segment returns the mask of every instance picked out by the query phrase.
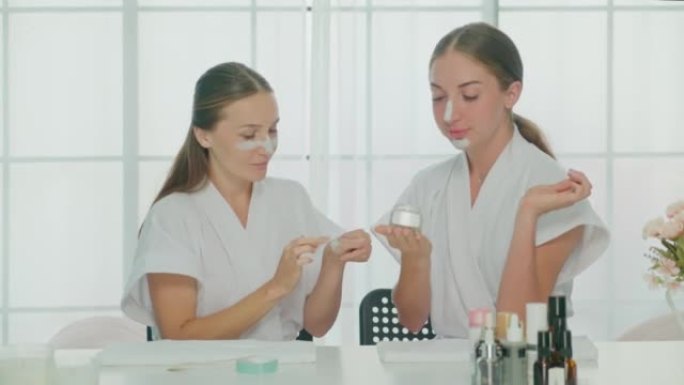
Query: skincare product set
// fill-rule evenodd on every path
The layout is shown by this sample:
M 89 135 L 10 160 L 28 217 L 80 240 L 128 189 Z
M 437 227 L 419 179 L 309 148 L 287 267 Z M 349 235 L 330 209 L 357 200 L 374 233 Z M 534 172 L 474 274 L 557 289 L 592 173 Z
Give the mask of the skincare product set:
M 471 357 L 473 385 L 577 385 L 577 365 L 573 358 L 572 343 L 572 333 L 567 329 L 566 316 L 566 299 L 562 296 L 551 296 L 547 303 L 529 303 L 526 308 L 527 328 L 524 336 L 522 323 L 516 313 L 498 312 L 495 317 L 492 310 L 484 308 L 470 310 L 469 315 L 470 338 L 473 345 L 473 353 Z

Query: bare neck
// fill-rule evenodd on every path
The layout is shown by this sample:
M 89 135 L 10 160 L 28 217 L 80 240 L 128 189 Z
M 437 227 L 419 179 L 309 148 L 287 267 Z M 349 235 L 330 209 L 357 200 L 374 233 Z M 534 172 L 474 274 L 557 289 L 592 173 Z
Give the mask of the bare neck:
M 467 156 L 470 175 L 481 182 L 485 179 L 501 153 L 513 137 L 513 126 L 509 122 L 500 127 L 489 142 L 482 146 L 469 148 L 465 151 Z

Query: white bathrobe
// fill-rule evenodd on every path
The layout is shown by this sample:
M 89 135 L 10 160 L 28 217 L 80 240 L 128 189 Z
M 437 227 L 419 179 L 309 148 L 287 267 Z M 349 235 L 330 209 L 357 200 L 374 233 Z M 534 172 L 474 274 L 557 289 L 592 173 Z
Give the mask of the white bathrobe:
M 148 325 L 155 325 L 146 277 L 147 273 L 172 273 L 192 277 L 198 281 L 197 316 L 203 317 L 231 306 L 261 286 L 273 277 L 285 246 L 293 239 L 300 236 L 337 236 L 342 232 L 340 228 L 315 209 L 303 187 L 294 181 L 269 178 L 254 184 L 246 228 L 240 222 L 234 212 L 212 183 L 194 193 L 174 193 L 155 203 L 144 221 L 133 265 L 122 301 L 122 309 L 130 318 Z M 313 263 L 304 266 L 302 277 L 295 290 L 277 305 L 252 328 L 243 334 L 242 338 L 269 340 L 294 340 L 302 327 L 304 302 L 316 283 L 321 267 L 322 245 L 317 252 Z
M 513 232 L 518 202 L 530 187 L 542 184 L 553 184 L 566 178 L 566 171 L 553 159 L 525 140 L 516 129 L 512 138 L 491 169 L 481 188 L 475 204 L 471 207 L 468 161 L 464 153 L 418 172 L 396 204 L 410 204 L 420 209 L 423 221 L 422 231 L 432 243 L 431 266 L 431 322 L 436 335 L 447 337 L 468 337 L 468 310 L 479 307 L 494 307 Z M 608 247 L 609 235 L 606 227 L 593 210 L 589 202 L 584 200 L 570 207 L 545 214 L 539 218 L 536 233 L 536 245 L 541 245 L 580 225 L 584 225 L 584 233 L 581 241 L 568 259 L 559 275 L 554 293 L 570 297 L 573 278 L 596 260 Z M 384 237 L 378 236 L 382 242 L 399 261 L 400 253 L 388 245 Z M 389 212 L 378 223 L 388 224 Z M 567 313 L 572 314 L 571 301 Z

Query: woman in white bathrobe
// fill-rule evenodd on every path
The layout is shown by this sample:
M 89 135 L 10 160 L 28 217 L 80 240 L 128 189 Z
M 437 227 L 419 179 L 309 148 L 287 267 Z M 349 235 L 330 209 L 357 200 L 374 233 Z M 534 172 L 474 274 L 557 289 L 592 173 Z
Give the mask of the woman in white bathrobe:
M 239 63 L 224 63 L 209 69 L 198 81 L 195 88 L 192 122 L 185 141 L 176 158 L 169 175 L 142 225 L 136 255 L 122 302 L 122 309 L 131 318 L 145 324 L 156 326 L 163 339 L 234 339 L 293 340 L 302 327 L 314 336 L 323 336 L 334 323 L 340 306 L 342 277 L 346 261 L 367 261 L 371 250 L 369 234 L 360 230 L 342 234 L 338 227 L 315 209 L 303 187 L 294 181 L 266 177 L 267 166 L 277 146 L 278 109 L 271 87 L 265 79 L 253 70 Z
M 400 275 L 393 294 L 401 323 L 414 331 L 419 330 L 429 316 L 437 336 L 466 337 L 468 328 L 468 310 L 484 306 L 517 313 L 524 319 L 526 302 L 545 302 L 551 293 L 570 296 L 574 277 L 599 257 L 608 245 L 608 231 L 586 200 L 591 191 L 591 184 L 582 173 L 572 170 L 567 172 L 555 161 L 538 128 L 531 122 L 512 112 L 522 90 L 522 62 L 514 43 L 502 31 L 483 23 L 474 23 L 455 29 L 439 41 L 430 60 L 429 75 L 435 121 L 442 134 L 461 152 L 453 158 L 419 172 L 397 202 L 420 208 L 423 221 L 421 232 L 388 225 L 388 213 L 374 231 L 401 263 Z

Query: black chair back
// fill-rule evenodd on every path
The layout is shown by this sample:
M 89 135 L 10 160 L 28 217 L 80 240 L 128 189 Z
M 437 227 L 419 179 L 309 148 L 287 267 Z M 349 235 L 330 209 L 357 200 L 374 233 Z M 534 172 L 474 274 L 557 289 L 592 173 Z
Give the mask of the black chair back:
M 381 341 L 389 341 L 402 340 L 407 341 L 416 340 L 433 339 L 435 335 L 432 330 L 431 324 L 429 319 L 420 331 L 416 334 L 412 333 L 399 322 L 396 308 L 391 299 L 391 289 L 382 288 L 375 289 L 365 295 L 360 305 L 359 313 L 360 333 L 360 345 L 374 345 Z

